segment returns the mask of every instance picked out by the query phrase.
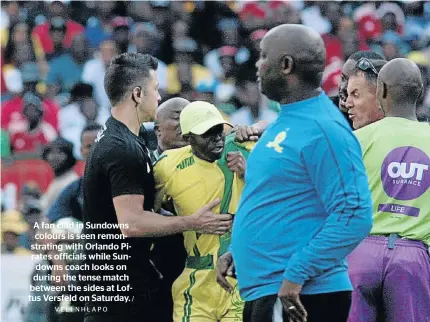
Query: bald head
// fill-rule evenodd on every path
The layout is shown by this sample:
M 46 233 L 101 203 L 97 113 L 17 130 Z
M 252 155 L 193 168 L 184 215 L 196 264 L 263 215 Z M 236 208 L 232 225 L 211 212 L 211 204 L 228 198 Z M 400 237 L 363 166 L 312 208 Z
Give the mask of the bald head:
M 295 65 L 294 67 L 298 73 L 314 72 L 321 73 L 324 71 L 325 63 L 325 45 L 320 35 L 310 28 L 301 25 L 291 24 L 284 24 L 271 29 L 266 35 L 267 39 L 273 42 L 273 50 L 277 57 L 288 56 L 292 57 Z
M 378 77 L 378 86 L 381 93 L 383 99 L 390 98 L 391 102 L 396 105 L 399 104 L 415 104 L 422 92 L 423 84 L 421 73 L 417 65 L 413 62 L 407 59 L 401 58 L 397 58 L 387 63 L 381 70 Z
M 324 43 L 320 35 L 311 29 L 302 25 L 290 24 L 284 24 L 271 29 L 265 36 L 260 44 L 261 50 L 261 57 L 257 65 L 262 87 L 262 91 L 270 90 L 274 83 L 279 87 L 284 87 L 279 90 L 283 92 L 289 89 L 294 92 L 293 86 L 299 85 L 310 87 L 319 87 L 324 69 L 326 56 Z M 300 81 L 292 83 L 293 79 L 291 77 L 297 78 Z M 281 77 L 285 80 L 276 82 L 276 79 Z
M 158 123 L 166 119 L 173 118 L 174 114 L 178 114 L 178 116 L 183 109 L 183 108 L 189 104 L 191 103 L 187 100 L 179 97 L 175 97 L 170 99 L 166 101 L 157 108 L 156 115 L 156 119 Z
M 163 151 L 182 147 L 188 144 L 183 140 L 179 122 L 179 117 L 181 112 L 190 102 L 187 100 L 182 98 L 176 97 L 166 101 L 157 108 L 155 122 L 155 131 L 157 136 L 158 146 L 159 150 Z

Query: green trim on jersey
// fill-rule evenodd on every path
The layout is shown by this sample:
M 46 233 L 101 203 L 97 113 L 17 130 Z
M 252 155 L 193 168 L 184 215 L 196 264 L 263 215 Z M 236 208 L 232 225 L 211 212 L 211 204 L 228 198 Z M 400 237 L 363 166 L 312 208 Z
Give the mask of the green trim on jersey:
M 223 173 L 225 179 L 224 192 L 222 200 L 221 199 L 220 213 L 224 214 L 228 214 L 232 193 L 232 188 L 234 177 L 234 173 L 228 168 L 227 163 L 227 153 L 240 151 L 247 160 L 250 152 L 244 147 L 239 143 L 235 141 L 235 133 L 234 133 L 227 136 L 225 142 L 225 147 L 223 153 L 221 157 L 217 162 L 218 167 L 220 168 Z M 228 232 L 221 236 L 220 237 L 220 247 L 218 253 L 218 257 L 222 256 L 227 251 L 231 241 L 231 232 Z

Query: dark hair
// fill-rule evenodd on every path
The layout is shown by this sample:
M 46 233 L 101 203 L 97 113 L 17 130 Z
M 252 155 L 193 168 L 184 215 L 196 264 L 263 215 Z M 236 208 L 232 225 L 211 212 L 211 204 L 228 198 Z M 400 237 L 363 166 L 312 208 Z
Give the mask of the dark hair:
M 93 96 L 93 86 L 89 84 L 79 82 L 74 85 L 70 92 L 71 100 L 72 101 L 74 101 L 80 98 L 92 98 Z
M 57 16 L 56 17 L 52 17 L 50 21 L 50 27 L 49 31 L 61 31 L 64 33 L 66 33 L 67 29 L 66 21 L 61 17 Z
M 236 80 L 236 86 L 241 87 L 239 86 L 243 86 L 249 82 L 257 82 L 256 71 L 255 69 L 251 69 L 249 65 L 245 64 L 241 64 L 243 65 L 240 65 L 237 71 Z
M 98 123 L 94 122 L 89 122 L 83 129 L 81 133 L 81 140 L 82 142 L 82 137 L 84 133 L 89 132 L 102 130 L 101 129 L 104 127 Z
M 50 152 L 53 148 L 57 149 L 66 154 L 66 161 L 59 168 L 54 170 L 56 176 L 62 175 L 64 173 L 73 168 L 76 163 L 76 160 L 73 154 L 73 144 L 65 139 L 61 137 L 57 137 L 55 140 L 46 145 L 42 149 L 42 154 L 41 156 L 42 160 L 47 161 L 47 157 Z
M 158 62 L 156 58 L 148 54 L 132 53 L 123 53 L 113 58 L 108 67 L 104 79 L 104 87 L 112 106 L 114 106 L 124 100 L 127 95 L 129 95 L 135 85 L 136 86 L 142 80 L 146 81 L 151 70 L 156 70 L 158 66 Z
M 355 66 L 354 70 L 353 75 L 357 75 L 361 73 L 363 73 L 364 76 L 367 82 L 375 86 L 377 85 L 377 81 L 378 75 L 380 71 L 382 68 L 387 62 L 386 60 L 371 60 L 372 63 L 378 73 L 378 74 L 376 74 L 370 69 L 364 71 L 356 66 Z
M 30 43 L 31 53 L 32 57 L 33 55 L 33 61 L 37 60 L 36 59 L 36 56 L 34 48 L 34 46 L 31 34 L 31 29 L 29 25 L 21 22 L 20 22 L 13 24 L 9 29 L 9 34 L 8 41 L 4 50 L 4 59 L 5 63 L 10 64 L 8 63 L 13 63 L 14 55 L 16 48 L 15 44 L 13 40 L 13 35 L 16 29 L 21 25 L 26 25 L 27 27 L 27 36 L 28 42 Z
M 375 52 L 371 51 L 359 51 L 349 56 L 348 59 L 355 60 L 353 61 L 358 61 L 362 58 L 365 58 L 373 60 L 385 60 L 385 57 Z
M 87 132 L 93 131 L 97 131 L 103 128 L 103 126 L 98 123 L 94 122 L 90 122 L 83 128 L 82 133 Z

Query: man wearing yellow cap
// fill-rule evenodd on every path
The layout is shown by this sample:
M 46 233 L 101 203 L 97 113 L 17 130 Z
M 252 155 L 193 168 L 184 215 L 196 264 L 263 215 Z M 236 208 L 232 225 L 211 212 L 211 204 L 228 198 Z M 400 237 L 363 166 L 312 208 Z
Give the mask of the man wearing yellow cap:
M 32 252 L 19 245 L 19 236 L 23 234 L 28 231 L 29 227 L 22 217 L 21 213 L 16 211 L 12 211 L 8 214 L 4 215 L 2 213 L 1 226 L 1 253 L 13 254 L 18 255 L 31 255 Z
M 213 209 L 213 213 L 235 213 L 244 184 L 243 176 L 247 157 L 252 143 L 239 144 L 234 139 L 235 133 L 226 137 L 223 130 L 225 124 L 232 126 L 223 119 L 220 113 L 214 105 L 201 101 L 196 101 L 186 106 L 180 114 L 180 122 L 183 138 L 189 145 L 182 148 L 165 151 L 156 163 L 154 169 L 157 190 L 156 207 L 160 208 L 163 202 L 168 199 L 172 199 L 177 215 L 184 216 L 191 214 L 202 205 L 217 198 L 222 201 Z M 190 231 L 184 233 L 184 241 L 187 254 L 185 269 L 173 285 L 172 292 L 174 303 L 174 321 L 206 322 L 211 321 L 242 321 L 243 302 L 238 292 L 235 280 L 231 280 L 234 286 L 233 293 L 228 293 L 217 284 L 215 267 L 219 256 L 227 250 L 230 240 L 230 232 L 221 236 L 197 233 Z

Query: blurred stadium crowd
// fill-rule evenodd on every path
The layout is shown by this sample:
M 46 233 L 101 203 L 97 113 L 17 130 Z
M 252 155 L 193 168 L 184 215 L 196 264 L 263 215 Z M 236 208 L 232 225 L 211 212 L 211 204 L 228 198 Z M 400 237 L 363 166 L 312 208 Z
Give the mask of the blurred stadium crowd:
M 2 254 L 29 254 L 34 237 L 33 223 L 41 219 L 63 188 L 82 174 L 81 131 L 90 123 L 104 124 L 110 114 L 110 106 L 103 85 L 104 73 L 109 60 L 118 53 L 129 52 L 149 53 L 159 60 L 157 72 L 162 100 L 177 96 L 191 100 L 212 101 L 232 124 L 252 124 L 259 120 L 275 120 L 280 106 L 260 94 L 255 75 L 260 41 L 269 28 L 284 23 L 295 23 L 307 25 L 323 35 L 327 51 L 326 67 L 322 87 L 329 96 L 336 97 L 343 64 L 350 55 L 360 50 L 372 50 L 383 55 L 389 60 L 400 57 L 409 58 L 419 66 L 424 76 L 425 91 L 421 98 L 417 114 L 420 121 L 430 122 L 430 3 L 417 1 L 379 2 L 334 1 L 328 2 L 306 1 L 229 1 L 223 2 L 182 1 L 2 1 L 1 6 L 1 146 L 2 170 Z M 13 166 L 17 174 L 15 192 L 8 195 L 8 178 L 4 171 Z M 35 180 L 27 181 L 23 171 L 37 171 L 43 171 Z M 19 160 L 32 160 L 35 167 L 19 164 Z M 147 131 L 151 132 L 153 124 L 146 124 Z M 157 145 L 154 140 L 148 144 L 154 149 Z M 41 161 L 49 167 L 40 170 Z

